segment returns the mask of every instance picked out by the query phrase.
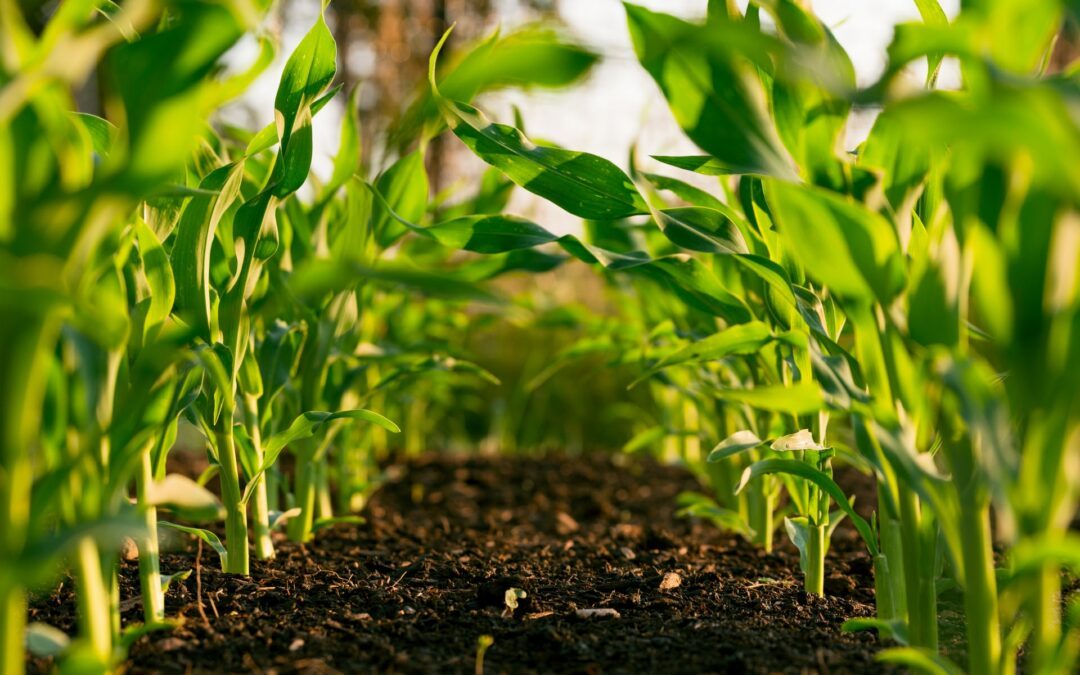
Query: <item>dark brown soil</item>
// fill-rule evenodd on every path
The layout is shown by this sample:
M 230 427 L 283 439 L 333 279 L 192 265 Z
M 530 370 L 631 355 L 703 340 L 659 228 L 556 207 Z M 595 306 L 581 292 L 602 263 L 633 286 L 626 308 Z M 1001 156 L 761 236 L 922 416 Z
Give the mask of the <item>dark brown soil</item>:
M 250 579 L 219 573 L 215 554 L 204 550 L 199 573 L 169 589 L 167 611 L 185 618 L 181 628 L 142 637 L 130 650 L 130 672 L 474 672 L 478 637 L 495 638 L 484 660 L 485 672 L 668 672 L 883 672 L 873 655 L 883 645 L 871 634 L 845 635 L 839 629 L 844 619 L 873 614 L 871 563 L 850 531 L 838 530 L 830 556 L 826 600 L 807 595 L 801 588 L 796 553 L 785 545 L 770 555 L 704 524 L 674 516 L 675 494 L 698 486 L 686 471 L 623 458 L 545 459 L 432 457 L 399 470 L 372 499 L 362 526 L 342 526 L 323 533 L 309 546 L 281 543 L 277 561 L 253 564 Z M 33 606 L 31 618 L 72 631 L 74 619 L 69 583 Z M 133 563 L 125 563 L 122 574 L 123 597 L 137 598 L 138 576 Z M 164 555 L 164 572 L 193 568 L 195 555 Z M 505 591 L 513 586 L 528 593 L 514 614 L 504 610 Z M 578 618 L 581 609 L 615 609 L 619 618 Z M 138 621 L 142 613 L 136 599 L 125 604 L 124 620 Z M 678 575 L 679 586 L 661 590 L 666 575 Z M 34 661 L 32 671 L 49 668 L 48 662 Z

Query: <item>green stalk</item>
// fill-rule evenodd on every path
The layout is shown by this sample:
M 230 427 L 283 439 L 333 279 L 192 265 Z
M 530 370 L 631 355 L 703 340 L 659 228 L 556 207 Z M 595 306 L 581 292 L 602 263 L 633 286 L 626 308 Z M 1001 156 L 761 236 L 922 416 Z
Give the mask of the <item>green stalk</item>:
M 898 614 L 894 592 L 894 576 L 890 569 L 888 556 L 879 552 L 874 558 L 874 571 L 875 597 L 877 612 L 877 618 L 884 621 L 892 621 L 903 617 Z
M 980 506 L 974 505 L 961 508 L 961 539 L 964 573 L 964 596 L 968 643 L 968 672 L 972 675 L 990 675 L 999 671 L 1001 657 L 1001 632 L 997 599 L 997 589 L 991 540 L 989 504 Z
M 103 574 L 100 552 L 95 540 L 85 536 L 78 542 L 75 565 L 76 569 L 75 579 L 80 632 L 90 646 L 94 654 L 101 663 L 110 665 L 112 657 L 112 648 L 113 628 L 110 607 L 109 590 Z
M 807 567 L 804 582 L 804 586 L 807 592 L 824 597 L 825 557 L 828 544 L 826 524 L 811 525 L 809 542 Z
M 139 569 L 145 621 L 149 624 L 163 621 L 165 616 L 164 601 L 160 571 L 159 543 L 157 533 L 157 511 L 155 506 L 149 503 L 149 489 L 153 482 L 153 472 L 149 446 L 141 453 L 139 470 L 136 475 L 136 493 L 146 529 L 145 537 L 139 542 Z
M 775 499 L 769 488 L 770 477 L 766 477 L 755 485 L 751 485 L 751 489 L 747 490 L 750 527 L 754 530 L 755 534 L 753 541 L 763 547 L 766 552 L 771 552 L 773 548 L 773 543 Z
M 294 506 L 301 508 L 301 513 L 297 516 L 290 519 L 287 525 L 287 533 L 290 540 L 296 542 L 305 542 L 311 539 L 316 492 L 317 472 L 315 464 L 309 451 L 296 452 L 295 482 L 294 495 Z
M 936 613 L 936 592 L 932 575 L 929 580 L 923 578 L 924 558 L 933 554 L 933 550 L 926 551 L 920 533 L 920 516 L 918 500 L 912 491 L 902 488 L 899 492 L 901 536 L 903 549 L 903 562 L 908 613 L 909 637 L 912 646 L 936 650 L 937 646 Z M 924 597 L 929 593 L 931 598 Z
M 276 556 L 269 526 L 269 505 L 267 483 L 267 479 L 264 473 L 263 478 L 258 482 L 251 497 L 251 503 L 255 553 L 258 560 L 269 560 Z M 261 466 L 264 460 L 264 454 L 261 442 L 261 433 L 257 405 L 257 398 L 250 395 L 244 395 L 245 421 L 257 463 Z
M 886 487 L 878 485 L 878 500 L 880 556 L 885 557 L 883 563 L 887 573 L 887 592 L 880 596 L 881 586 L 875 578 L 879 618 L 907 620 L 907 597 L 901 525 L 898 520 L 890 516 L 883 491 Z M 890 608 L 887 616 L 882 615 L 883 601 L 881 597 L 885 597 L 884 604 Z
M 11 571 L 5 571 L 0 579 L 0 672 L 16 675 L 23 673 L 25 668 L 24 649 L 24 639 L 27 611 L 27 599 L 24 591 L 16 582 Z
M 246 508 L 241 502 L 242 498 L 233 427 L 233 412 L 230 401 L 226 401 L 221 416 L 217 433 L 222 499 L 226 512 L 226 545 L 228 552 L 226 573 L 249 575 L 248 530 Z
M 1053 658 L 1060 642 L 1061 630 L 1060 608 L 1061 604 L 1061 583 L 1060 572 L 1056 565 L 1047 564 L 1032 578 L 1030 591 L 1027 595 L 1028 609 L 1032 622 L 1032 635 L 1029 641 L 1033 656 L 1032 660 L 1033 664 L 1031 671 L 1037 673 L 1046 672 L 1053 662 Z
M 329 476 L 329 463 L 325 453 L 320 453 L 320 458 L 315 462 L 316 470 L 316 506 L 315 513 L 318 518 L 332 518 L 334 514 L 333 507 Z

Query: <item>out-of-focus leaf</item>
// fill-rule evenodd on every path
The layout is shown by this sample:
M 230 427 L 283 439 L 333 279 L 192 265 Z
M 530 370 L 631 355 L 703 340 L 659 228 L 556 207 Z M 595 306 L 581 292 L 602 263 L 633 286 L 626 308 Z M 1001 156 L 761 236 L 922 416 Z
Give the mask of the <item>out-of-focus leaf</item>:
M 884 218 L 860 205 L 823 190 L 792 185 L 776 181 L 769 184 L 767 193 L 778 227 L 791 243 L 790 250 L 795 257 L 815 278 L 841 296 L 865 299 L 875 298 L 885 305 L 903 288 L 903 267 L 896 232 Z
M 690 138 L 732 173 L 756 173 L 786 177 L 793 176 L 790 163 L 773 127 L 765 108 L 766 95 L 747 55 L 760 60 L 772 47 L 772 40 L 746 23 L 720 20 L 701 26 L 627 3 L 626 9 L 631 36 L 639 60 L 656 82 L 667 99 L 676 120 Z

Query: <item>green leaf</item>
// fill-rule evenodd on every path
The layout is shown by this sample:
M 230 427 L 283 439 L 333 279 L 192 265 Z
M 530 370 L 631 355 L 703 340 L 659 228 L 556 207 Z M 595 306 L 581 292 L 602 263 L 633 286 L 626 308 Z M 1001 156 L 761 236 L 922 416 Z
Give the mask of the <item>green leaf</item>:
M 142 219 L 138 219 L 135 225 L 143 266 L 143 271 L 150 290 L 150 303 L 144 322 L 144 336 L 149 336 L 152 330 L 161 325 L 172 311 L 176 293 L 176 287 L 170 260 L 157 236 Z
M 200 182 L 200 188 L 208 193 L 194 196 L 189 200 L 182 213 L 176 229 L 176 238 L 170 255 L 176 287 L 176 309 L 187 317 L 206 343 L 213 342 L 217 323 L 213 309 L 210 270 L 212 245 L 218 226 L 233 203 L 239 196 L 243 175 L 243 164 L 223 166 L 208 175 Z
M 336 44 L 321 12 L 319 18 L 302 40 L 286 62 L 275 98 L 277 131 L 283 147 L 287 147 L 302 110 L 309 107 L 330 85 L 336 72 Z M 310 125 L 310 116 L 306 119 Z
M 904 267 L 896 232 L 887 220 L 861 205 L 821 189 L 772 181 L 768 185 L 767 194 L 778 228 L 791 245 L 787 248 L 810 274 L 840 296 L 867 300 L 876 299 L 886 305 L 902 290 Z
M 745 254 L 749 252 L 746 242 L 739 228 L 734 221 L 735 215 L 725 207 L 721 209 L 695 206 L 660 210 L 654 213 L 655 220 L 667 238 L 676 245 L 688 250 L 724 255 L 731 254 Z
M 271 511 L 268 515 L 268 527 L 270 531 L 275 530 L 284 525 L 288 520 L 301 514 L 303 510 L 299 507 L 295 507 L 284 511 Z
M 446 101 L 443 107 L 451 128 L 467 147 L 487 163 L 499 169 L 519 186 L 582 218 L 601 220 L 617 219 L 648 212 L 648 207 L 625 172 L 609 161 L 596 155 L 535 144 L 514 127 L 490 122 L 482 113 L 468 105 Z
M 737 533 L 751 539 L 756 533 L 738 512 L 721 506 L 712 499 L 698 493 L 683 492 L 678 497 L 677 501 L 680 507 L 676 514 L 683 517 L 698 517 L 707 519 L 720 529 Z
M 365 409 L 355 409 L 335 412 L 311 411 L 301 414 L 285 429 L 270 436 L 264 443 L 264 463 L 250 477 L 241 500 L 241 504 L 247 504 L 260 480 L 268 469 L 273 466 L 281 452 L 291 443 L 312 436 L 326 423 L 339 419 L 359 420 L 369 422 L 395 433 L 400 433 L 400 428 L 390 420 L 379 414 Z
M 584 218 L 600 220 L 615 219 L 648 212 L 648 206 L 626 174 L 611 162 L 595 155 L 535 144 L 516 128 L 491 122 L 478 110 L 467 104 L 449 100 L 440 96 L 434 73 L 439 51 L 448 36 L 449 31 L 432 53 L 429 68 L 432 91 L 452 131 L 481 159 L 499 169 L 518 185 L 552 202 L 571 213 Z
M 224 510 L 217 496 L 188 477 L 178 474 L 168 474 L 163 480 L 152 483 L 148 491 L 147 505 L 165 508 L 186 520 L 197 522 L 202 521 L 218 520 L 224 517 Z
M 162 593 L 166 593 L 173 582 L 181 582 L 187 579 L 192 573 L 192 569 L 187 569 L 171 574 L 165 574 L 161 575 L 161 589 Z
M 888 621 L 876 618 L 867 617 L 848 619 L 842 624 L 841 630 L 846 633 L 851 633 L 872 630 L 876 630 L 884 638 L 894 640 L 904 646 L 908 646 L 907 627 L 903 620 L 894 620 Z
M 73 111 L 70 115 L 86 130 L 90 137 L 94 152 L 106 158 L 111 152 L 117 129 L 111 122 L 100 117 L 87 113 Z
M 736 173 L 733 168 L 710 156 L 705 155 L 695 156 L 674 156 L 652 155 L 653 159 L 674 167 L 708 176 L 722 176 Z
M 359 525 L 367 522 L 363 517 L 355 515 L 345 515 L 341 516 L 319 518 L 315 520 L 312 526 L 312 531 L 315 532 L 323 529 L 342 524 L 348 524 Z
M 947 16 L 937 0 L 914 0 L 922 19 L 927 25 L 939 27 L 947 26 L 949 21 Z M 936 80 L 944 54 L 937 53 L 928 55 L 928 69 L 926 83 L 931 87 Z
M 761 446 L 764 442 L 751 431 L 747 430 L 741 430 L 732 434 L 719 443 L 708 455 L 707 461 L 711 463 L 719 462 L 741 453 Z
M 926 675 L 963 675 L 964 671 L 956 664 L 943 655 L 929 649 L 912 647 L 896 647 L 886 649 L 878 653 L 877 660 L 883 663 L 893 664 L 905 667 L 917 673 L 922 673 Z
M 877 554 L 877 540 L 869 524 L 855 512 L 843 491 L 828 475 L 802 461 L 787 459 L 766 459 L 755 463 L 745 469 L 734 492 L 740 493 L 750 481 L 764 475 L 781 473 L 798 477 L 810 481 L 826 492 L 836 505 L 847 514 L 862 537 L 872 556 Z
M 824 401 L 818 387 L 811 381 L 804 380 L 792 385 L 769 385 L 746 389 L 717 389 L 712 391 L 719 399 L 746 404 L 758 409 L 799 415 L 818 412 L 824 408 Z
M 185 526 L 166 521 L 159 521 L 159 525 L 180 531 L 197 537 L 210 546 L 219 556 L 221 568 L 223 570 L 227 569 L 228 554 L 227 550 L 215 533 L 205 529 Z
M 544 25 L 532 25 L 504 35 L 498 32 L 472 46 L 456 63 L 451 71 L 440 80 L 439 87 L 444 97 L 458 101 L 469 102 L 480 93 L 510 87 L 534 87 L 557 88 L 571 84 L 580 79 L 599 60 L 599 55 Z M 409 108 L 391 131 L 390 142 L 394 147 L 405 147 L 417 137 L 423 128 L 440 119 L 440 111 L 432 92 L 427 89 Z
M 789 177 L 793 176 L 791 165 L 771 123 L 765 107 L 766 94 L 748 57 L 759 63 L 767 62 L 767 53 L 774 48 L 774 41 L 746 23 L 721 20 L 712 21 L 706 26 L 691 24 L 671 16 L 626 3 L 625 7 L 632 39 L 638 59 L 660 87 L 678 123 L 690 138 L 731 173 L 751 173 Z
M 748 323 L 736 325 L 682 347 L 664 357 L 630 385 L 632 387 L 663 369 L 675 365 L 720 360 L 732 355 L 744 355 L 755 354 L 775 339 L 770 326 L 761 322 L 754 321 Z
M 473 215 L 442 222 L 427 228 L 419 228 L 423 233 L 432 237 L 447 247 L 485 254 L 495 254 L 533 247 L 556 241 L 559 238 L 531 221 L 513 216 L 503 215 Z
M 429 192 L 429 183 L 422 152 L 418 150 L 402 157 L 375 180 L 374 189 L 383 200 L 377 200 L 382 208 L 377 208 L 375 217 L 372 227 L 379 245 L 384 248 L 395 242 L 406 230 L 402 220 L 412 223 L 419 223 L 427 211 Z
M 810 526 L 808 518 L 804 516 L 797 516 L 795 517 L 785 517 L 784 522 L 785 530 L 790 540 L 796 547 L 799 552 L 799 563 L 801 571 L 806 574 L 808 570 L 810 541 L 811 536 L 810 531 Z

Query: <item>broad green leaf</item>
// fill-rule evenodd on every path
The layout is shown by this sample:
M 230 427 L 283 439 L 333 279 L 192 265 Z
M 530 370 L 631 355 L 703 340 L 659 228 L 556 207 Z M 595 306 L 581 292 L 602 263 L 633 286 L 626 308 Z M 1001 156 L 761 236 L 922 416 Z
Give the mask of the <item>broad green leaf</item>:
M 943 27 L 949 24 L 948 18 L 937 0 L 914 0 L 922 19 L 927 25 Z M 927 86 L 932 86 L 936 80 L 944 54 L 928 54 Z
M 766 94 L 748 56 L 760 63 L 772 46 L 772 40 L 746 23 L 718 20 L 703 26 L 688 23 L 669 15 L 657 13 L 629 3 L 625 4 L 631 36 L 639 61 L 656 82 L 667 99 L 676 120 L 690 138 L 732 173 L 755 173 L 785 177 L 793 176 L 790 163 L 766 111 Z
M 212 342 L 217 325 L 213 310 L 210 271 L 212 245 L 218 225 L 239 194 L 243 176 L 243 165 L 227 165 L 216 170 L 203 179 L 199 186 L 210 193 L 194 196 L 188 201 L 176 229 L 176 239 L 172 247 L 171 259 L 176 286 L 176 298 L 177 310 L 189 318 L 205 342 Z
M 176 286 L 169 258 L 156 235 L 142 219 L 137 219 L 135 226 L 143 265 L 143 269 L 150 291 L 150 304 L 144 323 L 144 335 L 149 336 L 151 331 L 162 324 L 172 311 L 176 293 Z
M 773 181 L 768 186 L 767 193 L 779 230 L 790 243 L 789 250 L 809 273 L 840 296 L 866 300 L 876 299 L 883 304 L 889 303 L 903 287 L 903 264 L 896 232 L 882 216 L 840 196 L 819 189 Z
M 906 622 L 901 620 L 887 621 L 870 617 L 862 617 L 845 620 L 840 629 L 845 633 L 858 632 L 876 629 L 882 637 L 894 640 L 904 646 L 908 646 L 907 627 Z
M 372 227 L 379 245 L 384 248 L 389 246 L 399 239 L 406 229 L 401 220 L 411 223 L 419 223 L 426 213 L 428 204 L 429 183 L 422 151 L 418 150 L 403 156 L 375 180 L 374 189 L 383 200 L 377 200 L 382 208 L 376 208 L 376 214 Z
M 707 462 L 719 462 L 741 453 L 761 446 L 764 442 L 752 432 L 748 430 L 741 430 L 732 434 L 719 443 L 709 454 L 707 458 Z
M 284 147 L 288 147 L 290 136 L 294 130 L 301 112 L 319 98 L 330 85 L 336 72 L 336 44 L 321 12 L 319 18 L 302 40 L 286 62 L 275 98 L 277 131 Z
M 754 354 L 775 339 L 771 328 L 765 323 L 755 321 L 736 325 L 687 345 L 664 357 L 646 372 L 632 383 L 631 387 L 637 384 L 663 369 L 674 365 L 719 360 L 732 355 L 745 355 Z
M 847 514 L 860 534 L 872 555 L 877 555 L 877 539 L 869 524 L 855 512 L 843 491 L 828 475 L 802 461 L 787 459 L 766 459 L 755 463 L 745 469 L 735 490 L 737 494 L 742 491 L 750 481 L 764 475 L 777 474 L 787 474 L 810 481 L 828 494 L 835 504 Z
M 427 228 L 421 228 L 425 234 L 431 236 L 447 247 L 485 254 L 495 254 L 538 246 L 559 240 L 556 236 L 529 220 L 505 215 L 473 215 L 439 223 Z
M 600 220 L 623 218 L 648 212 L 648 207 L 625 172 L 607 160 L 592 154 L 535 144 L 513 127 L 491 122 L 476 109 L 465 104 L 444 101 L 443 109 L 453 132 L 481 159 L 504 172 L 516 184 L 579 217 Z
M 611 162 L 595 155 L 535 144 L 516 128 L 491 122 L 477 109 L 467 104 L 449 100 L 440 95 L 435 78 L 435 67 L 441 46 L 448 36 L 449 31 L 432 53 L 429 68 L 429 78 L 433 93 L 452 131 L 481 159 L 499 169 L 518 185 L 552 202 L 571 213 L 584 218 L 600 220 L 613 219 L 648 213 L 648 206 L 626 174 Z
M 877 660 L 883 663 L 893 664 L 907 668 L 914 672 L 926 675 L 963 675 L 964 671 L 947 657 L 929 649 L 912 647 L 893 647 L 881 651 L 877 656 Z
M 811 381 L 804 380 L 792 385 L 768 385 L 747 389 L 719 389 L 713 390 L 714 395 L 724 400 L 747 404 L 757 409 L 788 413 L 797 415 L 814 413 L 823 409 L 825 404 L 819 388 Z
M 186 520 L 195 522 L 217 520 L 224 517 L 223 507 L 215 495 L 194 481 L 180 474 L 169 474 L 161 481 L 155 482 L 149 487 L 147 505 L 165 508 Z
M 94 152 L 104 157 L 108 156 L 111 152 L 117 129 L 111 122 L 102 118 L 88 113 L 78 112 L 72 112 L 71 116 L 85 128 L 92 141 Z
M 749 252 L 744 237 L 732 218 L 738 217 L 725 207 L 721 209 L 702 207 L 682 207 L 655 211 L 654 218 L 666 237 L 676 245 L 688 250 L 724 255 L 731 254 L 744 254 Z
M 535 25 L 522 28 L 508 34 L 496 33 L 472 46 L 440 80 L 439 89 L 446 98 L 467 103 L 480 93 L 510 87 L 535 87 L 556 88 L 569 85 L 580 79 L 600 59 L 598 54 L 546 26 Z M 390 134 L 390 144 L 396 147 L 403 147 L 412 142 L 425 127 L 440 118 L 440 111 L 431 91 L 425 90 L 396 123 Z
M 736 173 L 733 169 L 714 158 L 706 155 L 700 156 L 675 156 L 653 155 L 653 159 L 674 167 L 710 176 L 722 176 Z

